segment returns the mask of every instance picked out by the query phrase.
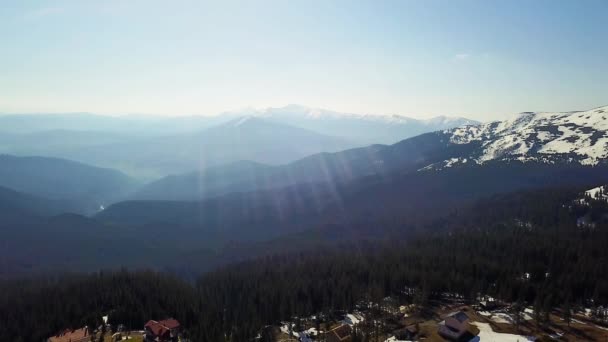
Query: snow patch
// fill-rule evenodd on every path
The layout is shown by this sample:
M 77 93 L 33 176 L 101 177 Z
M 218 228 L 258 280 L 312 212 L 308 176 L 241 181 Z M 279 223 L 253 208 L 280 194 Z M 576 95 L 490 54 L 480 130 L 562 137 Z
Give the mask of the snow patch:
M 515 342 L 532 341 L 536 341 L 535 337 L 521 335 L 500 333 L 494 332 L 489 324 L 485 323 L 477 322 L 470 323 L 474 325 L 480 330 L 479 335 L 469 341 L 472 342 L 476 342 L 480 341 L 489 342 Z

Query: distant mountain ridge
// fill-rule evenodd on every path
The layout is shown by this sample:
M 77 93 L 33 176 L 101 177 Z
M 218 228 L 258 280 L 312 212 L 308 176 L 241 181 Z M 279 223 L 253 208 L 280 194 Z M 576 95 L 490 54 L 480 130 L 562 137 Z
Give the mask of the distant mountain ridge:
M 426 120 L 418 120 L 398 115 L 366 115 L 342 113 L 296 105 L 260 110 L 250 109 L 223 113 L 212 116 L 166 117 L 142 116 L 107 116 L 84 113 L 60 114 L 0 115 L 0 153 L 25 156 L 40 155 L 74 160 L 96 166 L 117 169 L 146 182 L 164 176 L 246 160 L 273 165 L 284 164 L 321 152 L 332 152 L 379 143 L 390 144 L 424 133 L 476 122 L 467 119 L 442 117 Z
M 464 126 L 447 130 L 443 132 L 449 140 L 450 144 L 466 146 L 470 146 L 471 150 L 468 154 L 442 161 L 435 165 L 429 165 L 428 169 L 437 169 L 462 165 L 468 163 L 484 164 L 489 162 L 504 161 L 536 162 L 553 164 L 558 163 L 574 163 L 584 165 L 597 165 L 605 162 L 608 157 L 608 105 L 586 111 L 564 112 L 526 112 L 513 119 L 472 126 Z
M 146 185 L 134 195 L 134 199 L 148 199 L 195 200 L 229 193 L 278 188 L 297 185 L 323 183 L 335 184 L 349 182 L 361 177 L 389 175 L 396 172 L 403 173 L 413 172 L 429 163 L 460 155 L 462 146 L 453 145 L 449 146 L 440 138 L 441 132 L 425 134 L 390 145 L 374 145 L 331 153 L 322 153 L 311 155 L 287 164 L 273 166 L 245 163 L 227 164 L 217 168 L 205 169 L 184 174 L 166 177 Z M 171 194 L 167 199 L 166 194 Z
M 343 183 L 367 176 L 384 176 L 396 173 L 405 174 L 417 171 L 436 171 L 455 166 L 473 166 L 490 162 L 574 163 L 588 166 L 591 159 L 597 163 L 605 161 L 608 154 L 607 114 L 604 107 L 584 112 L 524 114 L 516 119 L 477 125 L 467 125 L 452 129 L 423 134 L 391 145 L 375 145 L 332 153 L 323 153 L 309 156 L 285 165 L 271 166 L 250 165 L 247 169 L 242 169 L 243 163 L 233 168 L 230 164 L 222 166 L 220 174 L 215 170 L 202 170 L 161 179 L 146 186 L 135 195 L 135 199 L 154 199 L 195 200 L 229 193 L 282 187 L 305 183 Z M 563 148 L 567 153 L 551 150 L 552 145 Z M 526 147 L 527 154 L 520 154 L 521 147 Z M 581 136 L 575 142 L 573 134 Z M 588 154 L 578 154 L 582 151 Z
M 16 221 L 23 222 L 35 218 L 59 214 L 76 208 L 72 207 L 70 203 L 66 201 L 46 199 L 15 191 L 15 190 L 0 186 L 0 215 L 4 224 L 9 224 Z
M 418 119 L 396 114 L 385 115 L 379 114 L 365 114 L 345 113 L 293 104 L 284 107 L 260 109 L 248 109 L 238 112 L 229 112 L 230 115 L 239 114 L 265 118 L 313 130 L 321 133 L 345 138 L 363 144 L 392 144 L 407 138 L 424 133 L 465 125 L 478 124 L 478 121 L 458 117 L 440 116 L 427 119 Z
M 63 159 L 43 157 L 20 157 L 8 155 L 0 155 L 0 186 L 6 187 L 16 191 L 47 199 L 72 203 L 69 209 L 82 213 L 91 213 L 103 206 L 120 199 L 136 188 L 137 182 L 118 171 L 94 167 L 84 164 Z
M 281 164 L 323 151 L 337 151 L 354 146 L 351 142 L 341 138 L 329 136 L 305 129 L 261 118 L 247 117 L 240 117 L 198 132 L 146 138 L 127 142 L 93 147 L 81 150 L 73 159 L 80 160 L 97 165 L 124 165 L 134 172 L 147 173 L 149 178 L 157 178 L 166 175 L 215 166 L 243 160 L 269 164 Z

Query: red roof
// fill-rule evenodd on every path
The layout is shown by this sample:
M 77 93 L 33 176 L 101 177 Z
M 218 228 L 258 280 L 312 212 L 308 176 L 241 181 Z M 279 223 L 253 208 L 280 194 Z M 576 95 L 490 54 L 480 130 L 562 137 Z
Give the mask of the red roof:
M 159 322 L 159 323 L 172 330 L 173 329 L 180 327 L 180 323 L 176 320 L 172 318 L 164 320 L 163 320 Z
M 153 335 L 161 337 L 162 336 L 166 336 L 172 330 L 177 328 L 181 325 L 177 320 L 173 319 L 167 319 L 159 322 L 154 320 L 150 320 L 145 324 L 144 329 L 149 330 Z

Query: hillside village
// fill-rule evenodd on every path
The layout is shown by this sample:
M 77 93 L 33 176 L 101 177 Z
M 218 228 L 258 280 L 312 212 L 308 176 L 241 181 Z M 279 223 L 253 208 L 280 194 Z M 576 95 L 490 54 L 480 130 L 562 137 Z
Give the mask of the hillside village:
M 423 304 L 413 303 L 422 299 L 416 290 L 408 289 L 404 292 L 405 304 L 396 298 L 387 297 L 378 303 L 361 301 L 353 312 L 341 312 L 321 313 L 307 317 L 295 317 L 278 325 L 269 325 L 261 329 L 260 333 L 249 341 L 314 342 L 350 342 L 367 341 L 390 342 L 423 341 L 439 342 L 444 341 L 462 341 L 475 342 L 486 341 L 507 342 L 540 341 L 579 341 L 608 339 L 608 307 L 555 309 L 548 312 L 536 312 L 533 307 L 526 307 L 518 303 L 506 303 L 488 296 L 479 296 L 475 303 L 467 303 L 462 295 L 445 293 Z M 108 323 L 108 316 L 104 316 L 100 325 L 96 328 L 84 327 L 77 329 L 65 329 L 48 338 L 45 342 L 115 342 L 120 341 L 143 342 L 188 342 L 187 332 L 176 319 L 150 320 L 144 324 L 142 330 L 131 330 L 122 324 L 114 325 Z
M 49 337 L 45 342 L 115 342 L 119 341 L 140 342 L 189 342 L 182 335 L 181 325 L 177 320 L 170 318 L 158 321 L 154 320 L 150 320 L 143 326 L 143 330 L 129 330 L 122 324 L 114 326 L 108 322 L 108 315 L 102 317 L 101 324 L 96 328 L 86 326 L 79 329 L 65 329 L 59 332 L 54 336 Z
M 608 314 L 608 308 L 573 308 L 568 312 L 561 309 L 549 312 L 535 313 L 534 308 L 515 303 L 505 303 L 488 296 L 480 296 L 475 304 L 466 303 L 461 295 L 444 293 L 439 299 L 429 301 L 425 306 L 414 304 L 399 304 L 395 298 L 388 297 L 378 304 L 361 302 L 356 311 L 328 314 L 320 314 L 302 318 L 295 318 L 278 326 L 266 326 L 254 340 L 258 341 L 345 342 L 370 341 L 393 342 L 420 341 L 468 341 L 472 342 L 485 341 L 507 342 L 540 341 L 575 341 L 604 340 L 608 338 L 608 329 L 606 318 Z

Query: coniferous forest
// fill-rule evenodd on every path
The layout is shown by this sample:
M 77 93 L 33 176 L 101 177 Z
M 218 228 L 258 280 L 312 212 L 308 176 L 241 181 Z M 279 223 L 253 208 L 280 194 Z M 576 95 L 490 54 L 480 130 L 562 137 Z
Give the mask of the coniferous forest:
M 179 320 L 193 341 L 246 341 L 256 336 L 262 327 L 293 317 L 353 309 L 359 300 L 379 301 L 387 295 L 402 296 L 407 287 L 417 291 L 414 300 L 423 303 L 445 292 L 460 294 L 471 302 L 480 294 L 487 294 L 509 302 L 522 302 L 547 308 L 560 306 L 565 302 L 580 306 L 590 307 L 608 304 L 608 231 L 606 202 L 589 198 L 577 200 L 577 192 L 559 189 L 502 195 L 484 200 L 436 221 L 404 239 L 388 236 L 384 239 L 352 241 L 290 253 L 279 253 L 224 267 L 202 275 L 194 282 L 170 274 L 145 271 L 106 271 L 89 274 L 60 275 L 5 281 L 0 284 L 0 322 L 11 322 L 0 326 L 0 341 L 40 341 L 65 327 L 96 326 L 101 315 L 110 313 L 111 321 L 139 330 L 148 319 L 172 316 Z

